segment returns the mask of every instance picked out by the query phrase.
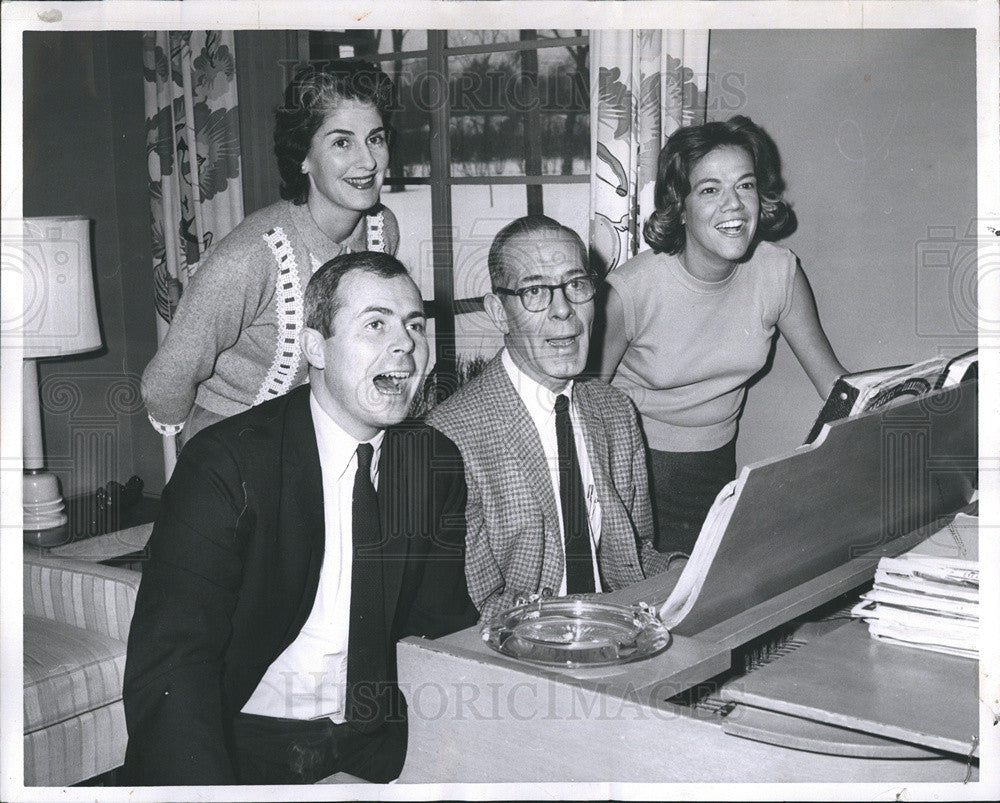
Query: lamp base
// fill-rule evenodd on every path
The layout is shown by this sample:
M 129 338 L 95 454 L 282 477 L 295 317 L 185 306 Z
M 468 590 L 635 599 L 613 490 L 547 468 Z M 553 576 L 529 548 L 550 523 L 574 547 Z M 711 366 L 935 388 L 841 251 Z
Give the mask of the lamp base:
M 58 479 L 54 474 L 38 469 L 28 469 L 24 471 L 23 484 L 23 524 L 24 538 L 27 543 L 37 546 L 53 546 L 64 542 L 68 536 L 68 517 L 65 512 L 65 504 L 60 492 Z
M 37 530 L 23 529 L 23 540 L 25 545 L 40 548 L 48 548 L 61 546 L 67 544 L 72 540 L 68 524 L 57 526 L 58 527 L 41 530 Z

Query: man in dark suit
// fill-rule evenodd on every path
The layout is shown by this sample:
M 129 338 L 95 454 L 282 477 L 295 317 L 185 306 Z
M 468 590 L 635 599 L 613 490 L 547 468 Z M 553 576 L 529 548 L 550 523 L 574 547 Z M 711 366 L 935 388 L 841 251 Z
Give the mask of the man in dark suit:
M 644 445 L 633 405 L 622 393 L 602 383 L 578 378 L 585 366 L 594 316 L 595 279 L 589 271 L 585 247 L 576 232 L 543 215 L 518 218 L 498 233 L 489 251 L 488 266 L 493 291 L 483 299 L 488 316 L 504 336 L 505 347 L 489 362 L 480 375 L 431 411 L 427 421 L 458 444 L 464 459 L 469 490 L 466 575 L 470 594 L 486 621 L 522 596 L 549 591 L 554 595 L 615 590 L 666 569 L 673 555 L 661 555 L 652 548 L 653 534 Z
M 154 527 L 130 633 L 123 697 L 129 734 L 124 781 L 129 784 L 314 783 L 340 770 L 379 783 L 398 777 L 406 753 L 405 701 L 395 683 L 395 641 L 406 635 L 440 636 L 476 622 L 463 575 L 465 485 L 460 454 L 446 437 L 420 424 L 401 424 L 426 371 L 428 355 L 423 306 L 418 289 L 401 264 L 385 254 L 363 253 L 338 256 L 317 271 L 306 289 L 301 351 L 309 365 L 309 384 L 204 430 L 186 444 L 163 496 L 161 513 Z

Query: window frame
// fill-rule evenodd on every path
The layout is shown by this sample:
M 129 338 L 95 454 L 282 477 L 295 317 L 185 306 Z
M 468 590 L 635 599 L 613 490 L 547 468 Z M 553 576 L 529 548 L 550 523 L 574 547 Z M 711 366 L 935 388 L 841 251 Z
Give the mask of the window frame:
M 537 52 L 543 49 L 590 45 L 589 32 L 573 37 L 538 37 L 536 29 L 519 29 L 520 40 L 479 45 L 448 46 L 448 29 L 427 29 L 427 49 L 370 54 L 356 58 L 381 64 L 401 60 L 426 59 L 428 73 L 441 75 L 442 80 L 428 82 L 431 91 L 429 115 L 430 150 L 430 173 L 428 177 L 386 178 L 385 186 L 431 186 L 432 256 L 434 299 L 425 302 L 426 314 L 435 321 L 435 351 L 436 371 L 454 377 L 457 367 L 456 317 L 460 315 L 484 311 L 483 296 L 456 299 L 451 187 L 465 185 L 521 185 L 525 187 L 528 214 L 543 213 L 542 187 L 547 184 L 590 184 L 590 175 L 546 175 L 541 172 L 539 109 L 535 103 L 525 116 L 526 137 L 525 176 L 452 176 L 450 143 L 451 107 L 449 93 L 449 59 L 456 56 L 517 52 L 522 54 L 521 71 L 527 73 L 525 54 L 534 53 L 534 72 L 537 78 Z M 537 172 L 531 172 L 529 161 L 538 167 Z

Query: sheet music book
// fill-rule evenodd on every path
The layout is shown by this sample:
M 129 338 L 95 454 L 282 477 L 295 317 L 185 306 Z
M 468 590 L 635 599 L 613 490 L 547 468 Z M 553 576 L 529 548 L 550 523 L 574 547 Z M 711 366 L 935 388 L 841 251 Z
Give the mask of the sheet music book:
M 727 484 L 719 493 L 708 513 L 689 560 L 666 602 L 660 608 L 659 617 L 670 630 L 686 616 L 694 604 L 726 529 L 747 476 L 745 471 L 741 476 Z
M 977 377 L 978 353 L 975 349 L 953 358 L 940 356 L 910 365 L 888 367 L 850 374 L 838 378 L 806 439 L 807 444 L 814 441 L 825 423 L 856 415 L 882 407 L 899 398 L 918 397 L 933 390 L 950 387 Z

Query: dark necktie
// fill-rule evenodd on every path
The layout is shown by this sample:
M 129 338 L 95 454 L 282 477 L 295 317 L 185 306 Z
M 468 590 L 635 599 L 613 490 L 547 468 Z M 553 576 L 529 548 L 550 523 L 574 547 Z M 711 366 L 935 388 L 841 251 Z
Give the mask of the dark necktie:
M 353 554 L 347 663 L 347 695 L 345 709 L 345 719 L 359 730 L 370 731 L 384 722 L 388 708 L 387 632 L 384 601 L 384 589 L 381 554 L 381 533 L 378 500 L 371 478 L 371 466 L 374 450 L 370 443 L 360 443 L 357 449 L 357 468 L 353 490 L 352 520 Z
M 560 499 L 562 510 L 566 564 L 567 594 L 595 592 L 593 560 L 586 501 L 576 449 L 572 422 L 569 413 L 569 398 L 564 395 L 558 395 L 555 402 L 557 444 L 558 448 Z

